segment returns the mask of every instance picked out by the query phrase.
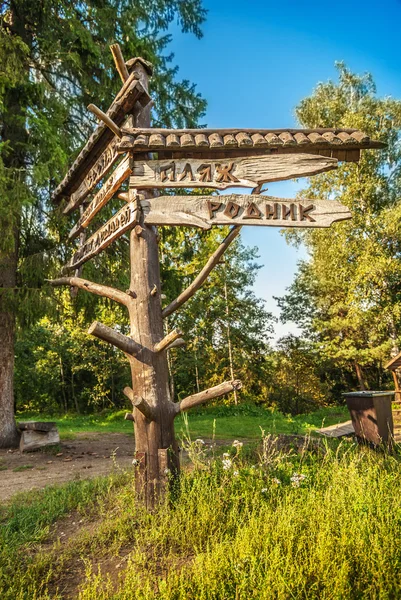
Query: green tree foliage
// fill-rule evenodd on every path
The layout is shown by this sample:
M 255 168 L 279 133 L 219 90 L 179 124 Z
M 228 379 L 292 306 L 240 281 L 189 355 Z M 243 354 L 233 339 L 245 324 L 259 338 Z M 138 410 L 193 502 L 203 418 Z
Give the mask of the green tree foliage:
M 342 163 L 338 170 L 311 178 L 308 188 L 302 193 L 307 197 L 338 200 L 349 207 L 353 215 L 351 220 L 334 225 L 328 230 L 306 231 L 300 234 L 288 233 L 288 239 L 295 243 L 304 242 L 310 257 L 300 264 L 295 280 L 286 296 L 280 300 L 284 320 L 294 320 L 309 338 L 315 342 L 322 356 L 332 359 L 346 370 L 353 369 L 360 387 L 383 385 L 381 366 L 399 346 L 401 331 L 401 237 L 400 232 L 401 198 L 400 157 L 401 101 L 377 97 L 375 85 L 370 75 L 354 75 L 341 63 L 337 65 L 339 81 L 319 84 L 311 96 L 301 101 L 296 110 L 299 121 L 304 127 L 346 127 L 359 128 L 375 139 L 387 143 L 386 150 L 363 150 L 359 163 Z
M 12 411 L 13 405 L 12 378 L 14 359 L 15 317 L 20 316 L 22 324 L 32 313 L 37 290 L 42 284 L 44 275 L 57 255 L 55 245 L 59 241 L 56 235 L 51 242 L 48 233 L 57 229 L 59 220 L 48 221 L 48 193 L 63 173 L 72 153 L 76 153 L 94 124 L 87 116 L 86 105 L 92 101 L 105 110 L 121 84 L 112 63 L 109 44 L 119 42 L 126 57 L 141 55 L 155 65 L 155 76 L 152 82 L 157 100 L 155 110 L 157 122 L 167 125 L 193 126 L 204 111 L 205 103 L 189 81 L 176 81 L 177 68 L 171 65 L 172 55 L 165 52 L 171 37 L 167 29 L 175 18 L 184 32 L 190 32 L 199 37 L 205 13 L 200 0 L 170 0 L 144 1 L 86 0 L 76 3 L 65 0 L 49 0 L 42 2 L 27 0 L 6 0 L 0 4 L 0 111 L 2 127 L 0 133 L 0 277 L 0 337 L 2 341 L 0 352 L 0 446 L 16 443 L 17 437 Z
M 186 305 L 169 318 L 169 326 L 182 329 L 188 342 L 185 352 L 175 350 L 171 358 L 171 372 L 175 385 L 175 394 L 179 397 L 198 391 L 232 378 L 241 379 L 244 385 L 242 397 L 262 398 L 269 378 L 268 338 L 272 331 L 273 316 L 264 308 L 264 302 L 256 297 L 251 289 L 260 265 L 256 264 L 257 252 L 255 248 L 245 248 L 238 239 L 226 251 L 223 261 L 213 271 L 202 287 Z M 165 291 L 170 301 L 190 283 L 206 262 L 210 255 L 219 244 L 227 232 L 227 228 L 215 228 L 207 233 L 177 228 L 172 231 L 165 231 L 164 248 L 162 265 L 163 281 L 168 282 Z

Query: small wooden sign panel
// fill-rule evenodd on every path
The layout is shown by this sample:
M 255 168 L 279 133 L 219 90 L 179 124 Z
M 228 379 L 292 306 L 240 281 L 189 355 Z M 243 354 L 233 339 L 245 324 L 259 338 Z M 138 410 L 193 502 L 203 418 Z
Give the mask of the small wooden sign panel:
M 69 202 L 64 209 L 64 214 L 68 214 L 73 210 L 78 207 L 85 198 L 90 192 L 101 180 L 121 155 L 117 151 L 117 147 L 120 141 L 116 136 L 109 143 L 104 151 L 89 170 L 81 184 L 75 192 L 71 193 Z
M 99 211 L 115 194 L 123 183 L 131 173 L 130 159 L 127 156 L 117 167 L 115 170 L 106 181 L 101 189 L 97 193 L 69 234 L 69 238 L 72 239 L 78 236 L 81 231 L 88 226 L 92 219 Z
M 195 159 L 134 161 L 130 185 L 138 189 L 151 187 L 158 188 L 198 188 L 202 187 L 224 189 L 231 187 L 255 187 L 262 183 L 285 180 L 300 177 L 309 176 L 337 168 L 338 160 L 329 157 L 295 153 L 284 155 L 255 156 L 223 160 Z
M 91 236 L 88 239 L 73 256 L 69 263 L 64 268 L 66 271 L 77 268 L 107 248 L 110 244 L 136 225 L 138 216 L 138 206 L 135 200 L 129 203 L 121 209 L 110 219 Z

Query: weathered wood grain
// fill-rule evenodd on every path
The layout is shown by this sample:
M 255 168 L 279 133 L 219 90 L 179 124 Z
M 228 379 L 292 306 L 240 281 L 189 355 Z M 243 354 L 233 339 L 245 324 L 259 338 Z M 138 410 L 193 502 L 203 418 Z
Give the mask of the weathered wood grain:
M 114 195 L 118 190 L 122 184 L 129 176 L 131 172 L 130 157 L 126 157 L 117 167 L 103 186 L 97 193 L 76 224 L 70 232 L 69 237 L 71 239 L 75 238 L 83 229 L 87 227 L 93 218 L 99 211 Z
M 91 236 L 79 250 L 75 253 L 70 261 L 65 267 L 66 270 L 75 269 L 101 252 L 127 231 L 133 228 L 138 223 L 138 210 L 135 202 L 130 202 L 120 210 Z
M 46 432 L 42 431 L 26 430 L 22 432 L 20 440 L 20 444 L 19 448 L 21 453 L 26 452 L 37 450 L 44 447 L 56 445 L 60 443 L 59 433 L 56 427 Z
M 117 70 L 123 83 L 129 78 L 129 73 L 123 57 L 121 49 L 118 43 L 114 43 L 110 47 Z
M 348 208 L 337 201 L 304 199 L 297 200 L 279 198 L 261 195 L 230 194 L 217 196 L 162 196 L 146 200 L 141 203 L 145 216 L 145 223 L 155 225 L 194 226 L 209 230 L 212 225 L 244 225 L 286 227 L 329 227 L 333 222 L 345 220 L 351 218 L 351 214 Z
M 176 407 L 177 412 L 182 412 L 216 398 L 231 392 L 231 391 L 241 389 L 243 383 L 237 379 L 232 381 L 228 381 L 203 391 L 184 398 Z
M 97 160 L 87 174 L 77 190 L 70 195 L 70 199 L 63 212 L 64 214 L 68 214 L 80 206 L 83 201 L 94 187 L 98 184 L 121 155 L 117 151 L 117 144 L 119 143 L 119 139 L 116 135 L 108 145 L 105 150 Z
M 254 156 L 242 158 L 233 158 L 226 160 L 190 159 L 143 161 L 134 161 L 133 166 L 131 184 L 139 189 L 148 187 L 165 188 L 211 187 L 221 189 L 232 187 L 254 187 L 259 184 L 269 182 L 309 176 L 337 168 L 337 159 L 317 155 L 305 154 L 281 155 Z

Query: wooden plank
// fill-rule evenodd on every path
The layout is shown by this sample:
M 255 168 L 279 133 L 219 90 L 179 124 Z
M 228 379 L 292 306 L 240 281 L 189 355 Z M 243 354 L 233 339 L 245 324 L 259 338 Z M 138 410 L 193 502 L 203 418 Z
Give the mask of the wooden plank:
M 355 434 L 353 425 L 351 420 L 345 422 L 326 427 L 316 430 L 316 432 L 327 437 L 332 438 L 338 438 L 347 435 L 351 435 Z
M 351 218 L 351 214 L 347 207 L 335 201 L 303 199 L 297 200 L 272 197 L 261 195 L 230 194 L 217 196 L 162 196 L 140 201 L 145 215 L 145 223 L 155 225 L 196 226 L 207 230 L 213 225 L 246 225 L 288 227 L 329 227 L 333 222 L 345 220 Z
M 131 173 L 130 157 L 126 157 L 117 167 L 103 186 L 97 193 L 78 221 L 69 234 L 69 238 L 72 239 L 76 237 L 83 229 L 87 227 L 93 218 L 99 211 L 115 194 L 123 183 Z
M 253 156 L 241 158 L 234 158 L 227 160 L 191 159 L 134 161 L 130 184 L 138 189 L 151 187 L 162 188 L 168 188 L 211 187 L 221 189 L 232 187 L 255 187 L 262 183 L 290 179 L 305 176 L 309 176 L 337 168 L 337 159 L 307 154 L 289 154 L 283 155 Z
M 90 192 L 100 181 L 112 167 L 120 156 L 120 155 L 117 151 L 117 145 L 121 142 L 119 138 L 115 136 L 108 145 L 104 152 L 100 156 L 87 174 L 77 190 L 70 195 L 70 199 L 63 212 L 64 214 L 68 214 L 77 208 L 87 196 Z
M 120 210 L 104 225 L 97 230 L 73 256 L 69 263 L 64 268 L 66 271 L 77 268 L 104 250 L 114 241 L 137 224 L 138 212 L 138 206 L 135 200 L 129 203 Z

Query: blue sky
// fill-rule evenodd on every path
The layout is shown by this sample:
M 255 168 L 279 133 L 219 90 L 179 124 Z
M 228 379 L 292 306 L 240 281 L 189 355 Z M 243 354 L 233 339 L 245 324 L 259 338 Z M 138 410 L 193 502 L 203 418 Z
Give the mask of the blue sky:
M 401 98 L 401 0 L 384 0 L 380 2 L 369 0 L 338 0 L 334 3 L 320 2 L 313 0 L 272 2 L 268 1 L 206 0 L 203 5 L 209 12 L 203 29 L 204 37 L 199 41 L 193 35 L 181 34 L 176 26 L 172 26 L 173 40 L 170 49 L 175 53 L 174 64 L 179 64 L 179 78 L 186 78 L 197 84 L 197 89 L 208 101 L 207 115 L 202 122 L 210 127 L 227 127 L 276 128 L 297 126 L 293 109 L 301 99 L 310 94 L 318 82 L 336 78 L 335 61 L 343 60 L 349 68 L 358 73 L 371 72 L 376 80 L 378 95 Z M 255 287 L 256 294 L 266 300 L 268 308 L 276 315 L 280 314 L 272 296 L 281 296 L 294 277 L 297 260 L 305 256 L 304 251 L 287 246 L 283 237 L 276 228 L 244 227 L 241 234 L 244 244 L 258 246 L 261 268 Z M 291 198 L 305 181 L 268 184 L 269 194 Z M 275 339 L 289 331 L 296 331 L 295 326 L 277 324 Z

